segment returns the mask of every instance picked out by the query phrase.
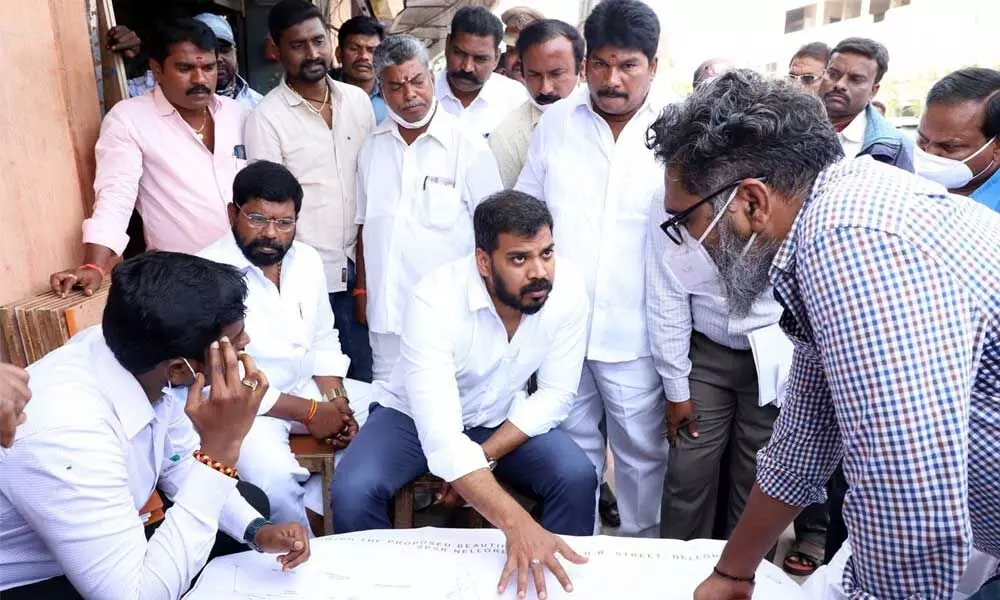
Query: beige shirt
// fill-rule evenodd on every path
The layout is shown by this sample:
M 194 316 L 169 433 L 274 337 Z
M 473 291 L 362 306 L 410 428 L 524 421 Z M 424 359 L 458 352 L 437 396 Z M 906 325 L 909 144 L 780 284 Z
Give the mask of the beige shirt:
M 517 181 L 527 156 L 532 134 L 543 112 L 528 100 L 507 116 L 497 127 L 488 140 L 498 166 L 505 190 L 513 188 Z
M 266 96 L 248 118 L 244 135 L 248 158 L 252 160 L 268 160 L 283 164 L 297 177 L 303 188 L 304 196 L 296 233 L 297 239 L 315 248 L 322 258 L 329 293 L 346 291 L 348 258 L 353 261 L 357 239 L 355 181 L 360 150 L 375 124 L 371 101 L 362 89 L 327 78 L 331 89 L 330 99 L 333 109 L 333 128 L 328 128 L 324 120 L 309 108 L 298 94 L 288 87 L 284 80 Z

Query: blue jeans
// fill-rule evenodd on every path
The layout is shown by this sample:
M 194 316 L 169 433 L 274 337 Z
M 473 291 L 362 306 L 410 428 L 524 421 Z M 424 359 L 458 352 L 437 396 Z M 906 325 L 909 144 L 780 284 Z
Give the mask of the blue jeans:
M 1000 600 L 1000 577 L 995 577 L 990 580 L 977 592 L 968 598 L 968 600 Z
M 335 533 L 391 528 L 389 505 L 396 492 L 411 481 L 427 472 L 428 468 L 413 420 L 402 412 L 373 404 L 366 423 L 345 451 L 330 485 Z M 595 521 L 597 479 L 594 467 L 584 452 L 562 430 L 555 429 L 532 438 L 499 460 L 494 474 L 498 480 L 525 494 L 540 498 L 543 510 L 541 524 L 546 530 L 559 534 L 585 536 L 593 534 Z M 479 444 L 487 440 L 497 428 L 477 427 L 464 431 L 468 437 Z
M 353 261 L 348 261 L 347 291 L 328 294 L 330 302 L 334 315 L 335 325 L 338 331 L 342 350 L 350 359 L 351 363 L 347 375 L 350 378 L 368 383 L 372 382 L 372 353 L 369 340 L 368 327 L 354 321 L 354 299 L 352 293 L 355 283 L 355 266 Z

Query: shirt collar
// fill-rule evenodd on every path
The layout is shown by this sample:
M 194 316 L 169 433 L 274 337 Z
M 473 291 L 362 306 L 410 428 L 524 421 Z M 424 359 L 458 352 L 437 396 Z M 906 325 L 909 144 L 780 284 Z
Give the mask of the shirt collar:
M 281 96 L 289 106 L 297 106 L 305 103 L 300 95 L 288 85 L 284 77 L 282 77 L 277 87 Z M 340 99 L 340 91 L 334 83 L 334 79 L 327 75 L 326 79 L 330 92 L 330 101 L 331 105 L 336 106 Z
M 601 117 L 594 108 L 589 87 L 586 85 L 581 85 L 566 100 L 572 102 L 576 108 L 584 107 L 596 117 Z M 654 103 L 654 92 L 651 88 L 647 93 L 645 100 L 633 116 L 634 118 L 648 111 L 655 110 L 653 107 Z
M 772 283 L 776 282 L 776 270 L 788 273 L 794 269 L 795 255 L 797 248 L 797 238 L 801 233 L 803 217 L 816 198 L 821 196 L 832 182 L 837 181 L 842 178 L 844 172 L 852 163 L 852 159 L 848 158 L 827 167 L 819 173 L 794 219 L 786 239 L 781 243 L 773 261 L 770 273 Z
M 159 84 L 156 84 L 152 91 L 154 105 L 159 116 L 166 117 L 177 112 L 175 107 L 166 99 Z M 209 104 L 209 109 L 212 115 L 217 113 L 220 107 L 221 103 L 217 95 L 213 94 Z
M 439 101 L 437 110 L 431 120 L 426 131 L 418 139 L 424 136 L 432 137 L 436 140 L 443 146 L 447 148 L 452 137 L 451 132 L 453 126 L 452 115 L 442 108 Z M 376 125 L 372 132 L 372 135 L 379 135 L 388 133 L 405 144 L 399 132 L 399 127 L 392 119 L 387 117 L 383 121 Z
M 841 136 L 848 141 L 854 143 L 859 144 L 863 142 L 866 130 L 867 122 L 866 112 L 862 111 L 853 119 L 845 129 L 840 132 Z
M 260 277 L 265 278 L 261 269 L 249 261 L 243 252 L 236 243 L 235 238 L 232 232 L 229 232 L 216 242 L 218 253 L 226 262 L 240 270 L 246 275 L 248 271 L 252 271 L 258 274 Z M 283 271 L 287 271 L 294 260 L 296 252 L 296 245 L 294 241 L 282 260 Z
M 469 280 L 467 288 L 467 294 L 468 304 L 470 312 L 474 312 L 485 309 L 493 309 L 493 303 L 479 270 L 475 255 L 469 259 Z
M 155 419 L 155 413 L 153 407 L 138 380 L 120 364 L 108 346 L 104 337 L 102 328 L 98 326 L 91 341 L 92 356 L 95 361 L 95 373 L 103 394 L 112 407 L 117 417 L 122 424 L 125 435 L 131 440 L 147 425 Z

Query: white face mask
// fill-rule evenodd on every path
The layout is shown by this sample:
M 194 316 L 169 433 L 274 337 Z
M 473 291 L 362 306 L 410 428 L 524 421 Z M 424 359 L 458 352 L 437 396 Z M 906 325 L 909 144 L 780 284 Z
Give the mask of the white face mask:
M 438 107 L 438 102 L 436 98 L 432 98 L 432 103 L 429 109 L 423 118 L 416 122 L 409 122 L 395 112 L 387 106 L 387 114 L 396 124 L 405 129 L 420 129 L 426 126 L 432 119 Z
M 667 256 L 668 268 L 684 289 L 691 294 L 697 293 L 725 297 L 720 275 L 714 261 L 704 247 L 703 242 L 725 214 L 738 190 L 738 185 L 731 193 L 727 201 L 715 216 L 703 234 L 696 240 L 690 236 L 685 227 L 679 227 L 684 242 L 681 246 L 668 245 Z M 744 255 L 755 241 L 757 234 L 753 233 L 742 251 Z M 673 253 L 669 246 L 677 248 Z
M 973 180 L 992 168 L 995 161 L 991 161 L 980 173 L 974 174 L 967 163 L 992 145 L 996 141 L 996 136 L 964 160 L 956 160 L 931 154 L 923 150 L 918 145 L 915 149 L 915 173 L 945 186 L 948 190 L 964 188 Z

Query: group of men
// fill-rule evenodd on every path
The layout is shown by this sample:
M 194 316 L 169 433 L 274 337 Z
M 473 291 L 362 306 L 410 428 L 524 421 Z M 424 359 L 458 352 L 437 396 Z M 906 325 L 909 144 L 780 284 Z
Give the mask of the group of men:
M 309 518 L 317 483 L 293 458 L 289 435 L 308 434 L 336 450 L 337 467 L 330 489 L 336 533 L 390 527 L 389 505 L 397 490 L 428 471 L 445 481 L 434 500 L 442 507 L 468 503 L 506 534 L 508 557 L 499 585 L 544 595 L 546 570 L 572 589 L 559 558 L 584 562 L 559 536 L 597 532 L 598 493 L 611 448 L 622 535 L 731 539 L 714 573 L 695 593 L 699 600 L 749 598 L 757 565 L 804 506 L 787 569 L 810 572 L 852 534 L 844 591 L 871 597 L 950 597 L 973 547 L 1000 556 L 995 499 L 1000 483 L 986 465 L 996 451 L 999 290 L 1000 72 L 964 68 L 933 86 L 915 145 L 870 105 L 889 64 L 885 47 L 864 38 L 806 46 L 791 60 L 789 82 L 771 81 L 716 59 L 699 66 L 692 96 L 672 105 L 652 91 L 660 32 L 656 14 L 640 0 L 604 0 L 582 27 L 520 13 L 502 21 L 481 6 L 458 9 L 445 45 L 446 68 L 435 77 L 424 43 L 360 16 L 342 24 L 335 53 L 321 13 L 309 0 L 280 0 L 267 21 L 285 76 L 261 99 L 238 77 L 231 26 L 215 14 L 166 22 L 148 42 L 151 89 L 110 109 L 98 139 L 95 212 L 83 225 L 84 261 L 51 277 L 56 292 L 93 294 L 130 241 L 125 231 L 134 208 L 142 215 L 147 252 L 114 267 L 104 320 L 28 370 L 0 370 L 0 442 L 0 492 L 0 588 L 13 598 L 76 593 L 90 598 L 179 597 L 211 555 L 233 550 L 219 530 L 292 568 L 309 557 Z M 143 527 L 142 507 L 156 488 L 171 504 L 160 527 Z M 114 48 L 134 53 L 139 38 L 119 29 Z M 530 514 L 508 490 L 538 504 Z

